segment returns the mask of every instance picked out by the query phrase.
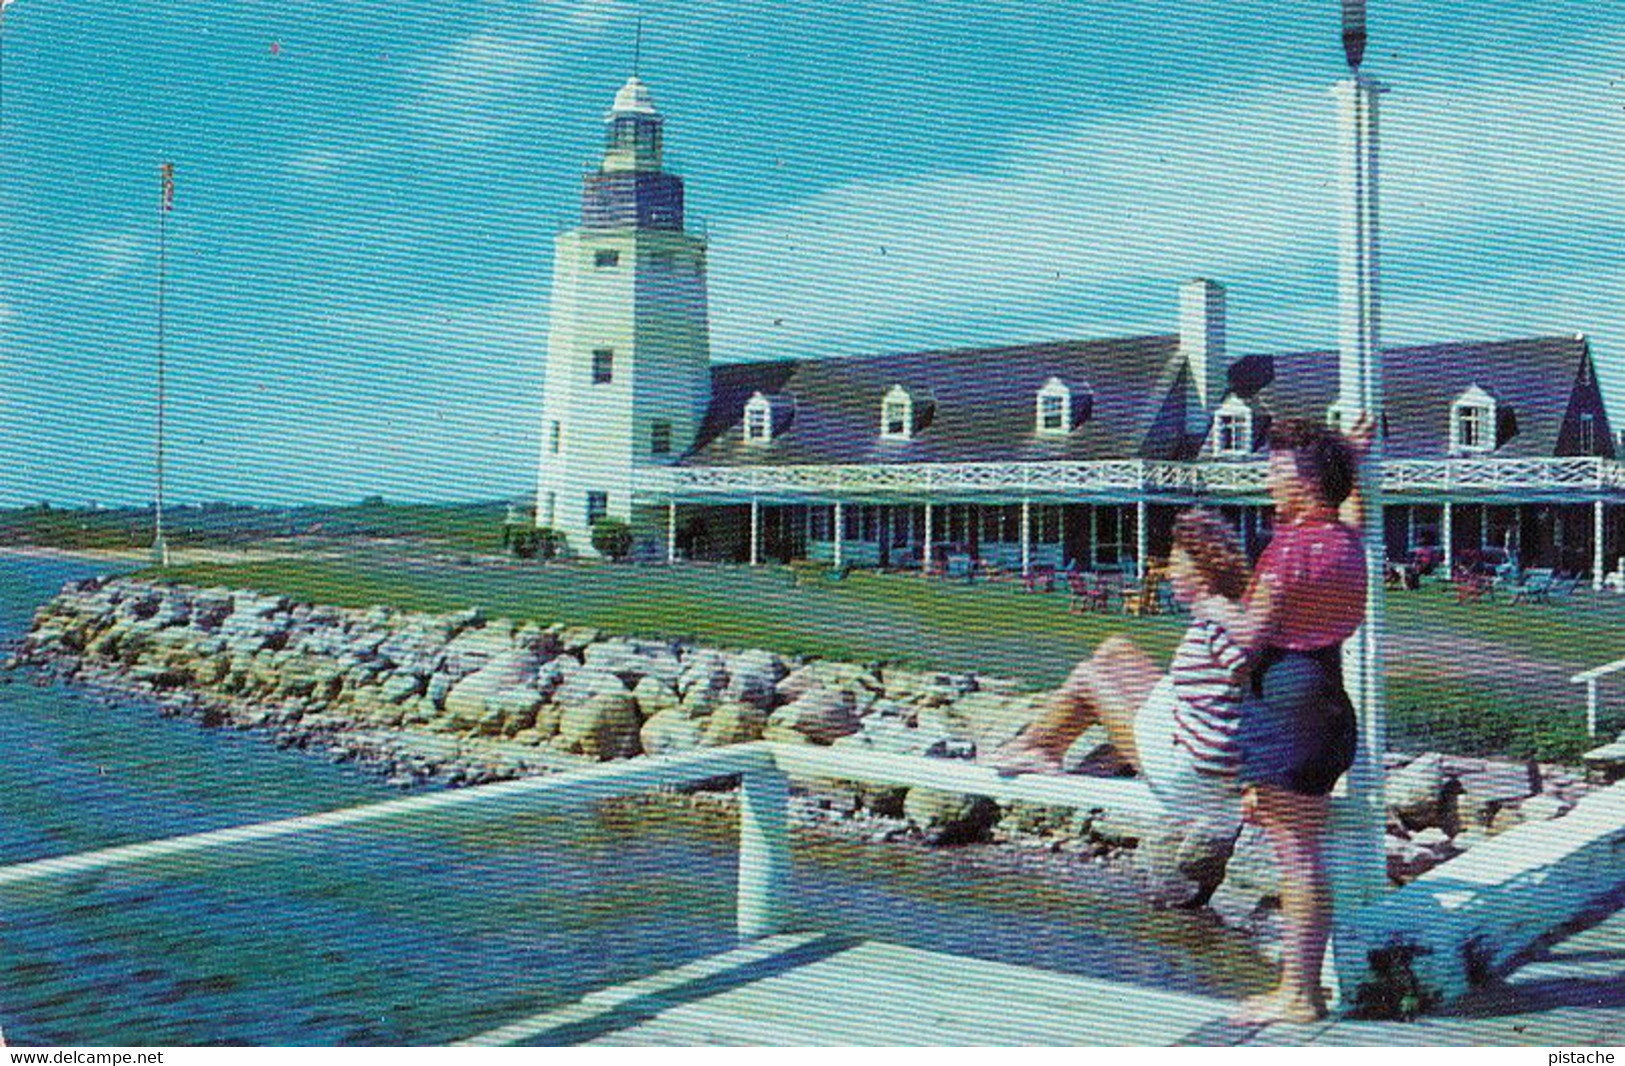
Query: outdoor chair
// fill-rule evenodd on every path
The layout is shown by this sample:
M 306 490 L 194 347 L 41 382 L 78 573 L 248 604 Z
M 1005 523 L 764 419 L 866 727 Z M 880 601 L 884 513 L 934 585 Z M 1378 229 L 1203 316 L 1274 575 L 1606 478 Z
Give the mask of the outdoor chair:
M 1023 587 L 1026 592 L 1052 592 L 1055 584 L 1055 567 L 1048 565 L 1038 565 L 1030 567 L 1023 579 Z
M 1531 568 L 1524 573 L 1523 580 L 1512 589 L 1512 604 L 1543 602 L 1548 600 L 1554 580 L 1553 570 L 1541 568 Z
M 1125 585 L 1122 591 L 1122 608 L 1125 613 L 1140 616 L 1158 613 L 1159 606 L 1158 591 L 1162 584 L 1163 576 L 1160 569 L 1150 569 L 1138 585 Z
M 1101 575 L 1078 571 L 1071 571 L 1066 576 L 1070 593 L 1069 610 L 1073 613 L 1097 610 L 1106 610 L 1109 604 L 1109 590 Z
M 1581 575 L 1576 573 L 1565 577 L 1554 577 L 1547 592 L 1547 599 L 1554 602 L 1559 600 L 1568 601 L 1573 599 L 1576 590 L 1581 582 Z
M 976 560 L 971 556 L 962 554 L 948 555 L 946 576 L 951 579 L 960 579 L 968 582 L 973 581 L 976 573 Z

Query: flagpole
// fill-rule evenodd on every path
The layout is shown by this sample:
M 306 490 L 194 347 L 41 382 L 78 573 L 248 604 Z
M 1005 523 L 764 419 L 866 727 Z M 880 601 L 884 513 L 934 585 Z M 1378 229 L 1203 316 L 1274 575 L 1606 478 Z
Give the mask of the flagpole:
M 170 559 L 163 526 L 164 508 L 165 354 L 166 241 L 167 235 L 167 217 L 172 200 L 173 180 L 173 165 L 165 162 L 161 167 L 161 182 L 159 212 L 159 244 L 157 310 L 157 415 L 155 537 L 153 547 L 154 563 L 160 567 L 169 565 Z

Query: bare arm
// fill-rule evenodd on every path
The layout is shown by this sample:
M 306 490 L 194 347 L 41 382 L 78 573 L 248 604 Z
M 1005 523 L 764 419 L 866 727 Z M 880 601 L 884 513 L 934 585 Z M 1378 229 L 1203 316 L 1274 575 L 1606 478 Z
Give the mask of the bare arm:
M 1365 510 L 1360 481 L 1368 470 L 1366 460 L 1376 437 L 1377 423 L 1369 414 L 1361 413 L 1345 436 L 1353 450 L 1359 471 L 1350 494 L 1339 507 L 1338 516 L 1341 524 L 1357 529 L 1364 528 Z
M 1266 643 L 1276 627 L 1275 614 L 1280 602 L 1275 589 L 1274 575 L 1260 574 L 1254 580 L 1229 629 L 1233 639 L 1250 653 L 1255 652 Z

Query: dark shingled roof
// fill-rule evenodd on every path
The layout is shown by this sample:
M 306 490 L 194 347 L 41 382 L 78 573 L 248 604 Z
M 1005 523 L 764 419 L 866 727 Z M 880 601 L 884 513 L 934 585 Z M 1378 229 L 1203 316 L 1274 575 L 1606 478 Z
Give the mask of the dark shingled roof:
M 1185 434 L 1187 408 L 1197 401 L 1174 335 L 793 361 L 727 364 L 712 367 L 712 402 L 696 446 L 681 462 L 690 465 L 743 465 L 1192 458 L 1201 442 Z M 1388 423 L 1387 454 L 1394 458 L 1443 457 L 1449 449 L 1449 405 L 1475 383 L 1513 414 L 1497 456 L 1553 456 L 1587 342 L 1574 336 L 1484 343 L 1457 343 L 1390 349 L 1383 354 Z M 1292 417 L 1323 419 L 1338 390 L 1335 351 L 1242 356 L 1231 365 L 1232 391 L 1270 419 Z M 1035 433 L 1036 393 L 1053 375 L 1074 391 L 1093 393 L 1088 417 L 1063 437 Z M 879 433 L 882 396 L 895 384 L 933 405 L 929 421 L 909 441 L 883 440 Z M 743 433 L 743 406 L 756 391 L 793 400 L 793 415 L 769 445 L 746 445 Z
M 1383 386 L 1388 429 L 1384 454 L 1395 459 L 1442 458 L 1450 452 L 1450 405 L 1475 385 L 1495 398 L 1502 423 L 1497 457 L 1549 457 L 1558 454 L 1559 435 L 1587 346 L 1584 339 L 1572 335 L 1496 342 L 1462 342 L 1388 349 L 1383 357 Z M 1272 419 L 1298 417 L 1323 420 L 1339 389 L 1335 351 L 1245 356 L 1231 367 L 1233 391 Z
M 1171 456 L 1187 443 L 1159 426 L 1184 419 L 1185 386 L 1177 336 L 1157 336 L 1107 341 L 1053 343 L 812 360 L 717 365 L 712 368 L 712 402 L 697 445 L 684 462 L 705 465 L 1078 460 Z M 1039 436 L 1035 431 L 1036 393 L 1053 375 L 1073 390 L 1074 409 L 1084 389 L 1093 394 L 1088 416 L 1065 436 Z M 744 406 L 755 391 L 792 396 L 795 411 L 787 427 L 768 445 L 746 445 L 741 424 Z M 909 441 L 880 438 L 881 400 L 894 384 L 933 405 L 930 421 Z

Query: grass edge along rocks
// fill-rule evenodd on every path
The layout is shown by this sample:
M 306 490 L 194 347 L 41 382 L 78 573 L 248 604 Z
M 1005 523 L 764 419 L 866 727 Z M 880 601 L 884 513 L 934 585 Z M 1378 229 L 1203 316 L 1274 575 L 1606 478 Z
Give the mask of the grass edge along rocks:
M 281 745 L 314 748 L 361 761 L 403 787 L 425 778 L 466 785 L 597 761 L 761 740 L 864 748 L 902 755 L 956 757 L 997 746 L 1028 722 L 1043 696 L 1001 679 L 783 656 L 764 649 L 720 650 L 677 641 L 619 638 L 588 627 L 486 618 L 478 608 L 439 615 L 312 605 L 269 593 L 112 579 L 72 582 L 38 611 L 20 651 L 7 666 L 41 668 L 46 676 L 154 693 L 168 713 L 191 713 L 205 725 L 268 730 Z M 800 808 L 850 822 L 872 840 L 914 836 L 938 845 L 994 839 L 1119 864 L 1140 875 L 1153 902 L 1177 906 L 1209 905 L 1231 924 L 1266 928 L 1279 898 L 1272 856 L 1256 828 L 1223 832 L 1156 825 L 1103 810 L 1076 811 L 994 803 L 986 798 L 802 780 Z M 1514 824 L 1565 815 L 1587 786 L 1565 770 L 1431 754 L 1390 757 L 1388 867 L 1392 880 L 1406 882 Z M 1071 769 L 1088 769 L 1101 739 L 1087 733 L 1068 758 Z

